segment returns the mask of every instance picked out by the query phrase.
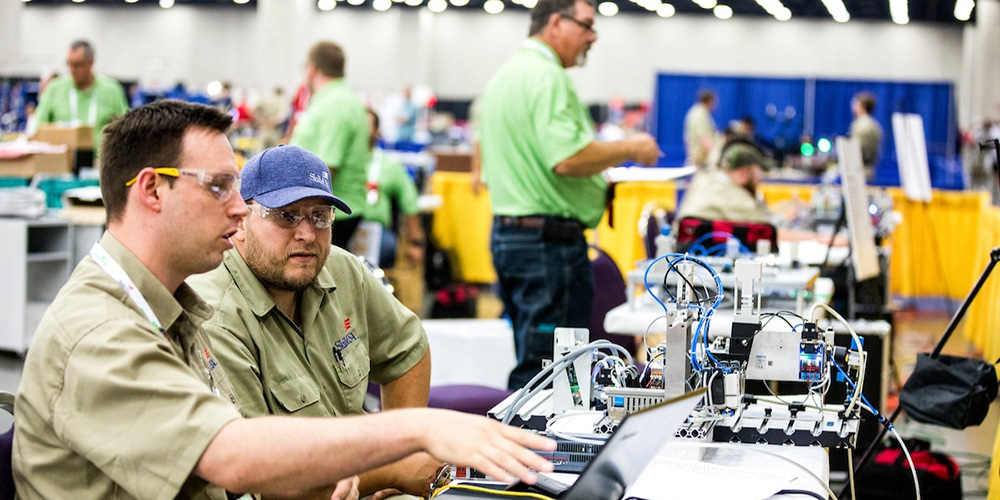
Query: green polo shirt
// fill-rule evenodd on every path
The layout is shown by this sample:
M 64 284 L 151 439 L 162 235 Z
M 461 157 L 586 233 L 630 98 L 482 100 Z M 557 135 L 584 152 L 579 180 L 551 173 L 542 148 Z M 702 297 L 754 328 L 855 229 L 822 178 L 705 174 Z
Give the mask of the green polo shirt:
M 16 426 L 12 456 L 17 495 L 22 499 L 114 498 L 119 499 L 226 499 L 224 492 L 191 474 L 216 432 L 241 415 L 231 401 L 214 395 L 210 383 L 231 398 L 233 393 L 222 368 L 215 364 L 201 324 L 213 311 L 185 284 L 172 295 L 133 255 L 108 233 L 99 242 L 134 282 L 167 333 L 161 335 L 116 281 L 88 257 L 83 259 L 42 318 L 26 358 L 15 409 Z
M 590 227 L 596 226 L 603 213 L 607 186 L 600 175 L 577 177 L 558 175 L 554 172 L 555 166 L 578 152 L 594 140 L 594 132 L 587 109 L 580 100 L 569 77 L 550 48 L 536 39 L 529 39 L 521 49 L 505 63 L 488 84 L 481 97 L 479 134 L 482 154 L 482 178 L 489 188 L 493 214 L 516 216 L 538 214 L 552 215 L 577 219 Z
M 333 194 L 347 203 L 353 210 L 352 215 L 338 214 L 338 219 L 348 219 L 360 216 L 365 199 L 366 172 L 369 155 L 368 117 L 361 101 L 341 78 L 327 84 L 316 92 L 294 128 L 290 144 L 299 146 L 319 156 L 333 171 Z
M 294 324 L 282 313 L 236 249 L 228 251 L 221 266 L 213 271 L 190 278 L 189 282 L 217 311 L 205 326 L 221 362 L 230 376 L 246 417 L 273 414 L 292 414 L 302 416 L 332 416 L 363 413 L 362 406 L 369 379 L 377 383 L 388 383 L 406 373 L 422 359 L 429 346 L 419 319 L 396 300 L 355 256 L 337 247 L 331 247 L 329 258 L 312 286 L 302 292 L 300 302 L 301 327 Z
M 70 75 L 54 78 L 46 87 L 40 98 L 36 111 L 39 123 L 60 123 L 69 124 L 75 119 L 70 106 L 70 93 L 75 90 L 77 97 L 77 108 L 75 118 L 81 125 L 92 126 L 94 130 L 93 144 L 95 152 L 99 151 L 102 140 L 102 129 L 114 119 L 123 115 L 130 109 L 122 86 L 114 79 L 97 74 L 93 84 L 86 90 L 79 90 Z M 96 99 L 96 119 L 94 123 L 89 123 L 91 104 Z
M 363 212 L 363 219 L 367 221 L 374 221 L 385 227 L 391 226 L 392 220 L 392 204 L 394 200 L 403 215 L 412 215 L 418 213 L 417 200 L 419 193 L 412 179 L 408 175 L 404 166 L 398 161 L 383 154 L 381 158 L 378 179 L 378 189 L 379 195 L 377 201 L 374 205 L 366 203 Z M 374 168 L 370 163 L 369 168 Z

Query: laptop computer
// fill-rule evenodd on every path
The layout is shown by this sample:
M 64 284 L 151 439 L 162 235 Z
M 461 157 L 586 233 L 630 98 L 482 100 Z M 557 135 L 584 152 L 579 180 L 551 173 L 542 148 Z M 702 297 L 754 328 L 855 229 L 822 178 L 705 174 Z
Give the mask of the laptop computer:
M 646 408 L 628 415 L 580 475 L 576 482 L 570 486 L 546 474 L 538 473 L 535 485 L 529 485 L 519 481 L 507 487 L 507 491 L 524 491 L 537 493 L 561 500 L 620 500 L 677 430 L 681 426 L 704 396 L 706 389 L 702 388 Z M 468 495 L 452 489 L 441 497 L 456 499 L 465 498 L 485 498 L 496 497 L 488 494 Z

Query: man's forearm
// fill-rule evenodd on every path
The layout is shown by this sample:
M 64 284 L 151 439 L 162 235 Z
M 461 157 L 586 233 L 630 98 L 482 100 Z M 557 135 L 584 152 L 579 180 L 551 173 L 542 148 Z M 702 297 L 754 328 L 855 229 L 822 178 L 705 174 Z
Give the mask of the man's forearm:
M 418 363 L 408 371 L 398 378 L 381 386 L 381 400 L 383 410 L 413 407 L 426 407 L 428 403 L 431 364 L 429 348 Z

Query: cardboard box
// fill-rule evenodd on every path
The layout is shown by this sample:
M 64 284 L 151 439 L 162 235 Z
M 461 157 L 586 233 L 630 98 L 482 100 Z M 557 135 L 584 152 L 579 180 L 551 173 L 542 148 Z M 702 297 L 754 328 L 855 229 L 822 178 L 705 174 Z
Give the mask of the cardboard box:
M 72 149 L 93 150 L 93 128 L 84 126 L 74 127 L 68 127 L 52 123 L 44 123 L 39 125 L 39 128 L 32 140 L 54 144 L 65 145 Z
M 70 152 L 48 154 L 44 153 L 33 154 L 12 159 L 0 159 L 0 176 L 13 177 L 31 177 L 38 173 L 72 173 L 72 167 L 71 165 L 72 159 Z
M 472 168 L 472 153 L 433 152 L 436 159 L 436 171 L 471 172 Z

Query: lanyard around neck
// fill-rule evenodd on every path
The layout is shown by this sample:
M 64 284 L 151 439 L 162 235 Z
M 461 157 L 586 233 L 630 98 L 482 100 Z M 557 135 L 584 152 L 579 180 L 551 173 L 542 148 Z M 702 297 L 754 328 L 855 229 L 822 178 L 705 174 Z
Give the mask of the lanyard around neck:
M 559 64 L 559 62 L 551 49 L 543 43 L 534 38 L 529 38 L 523 42 L 522 46 L 540 53 L 554 63 Z
M 70 88 L 69 101 L 71 120 L 75 124 L 79 123 L 78 114 L 78 93 L 76 88 Z M 87 120 L 85 125 L 93 127 L 96 123 L 97 119 L 97 99 L 96 92 L 92 90 L 91 94 Z
M 161 334 L 165 334 L 165 330 L 145 298 L 125 271 L 103 247 L 99 243 L 95 243 L 90 252 L 90 255 L 101 268 L 124 289 L 130 298 L 140 309 L 151 323 Z

